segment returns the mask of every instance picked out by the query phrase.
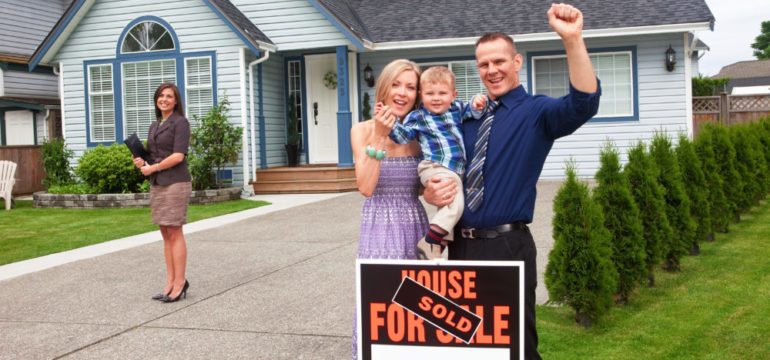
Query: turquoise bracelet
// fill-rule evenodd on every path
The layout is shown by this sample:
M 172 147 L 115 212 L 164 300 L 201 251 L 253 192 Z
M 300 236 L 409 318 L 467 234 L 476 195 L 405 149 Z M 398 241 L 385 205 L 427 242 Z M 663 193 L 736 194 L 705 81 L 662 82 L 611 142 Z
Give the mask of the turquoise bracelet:
M 381 160 L 385 158 L 387 154 L 385 150 L 376 150 L 373 146 L 369 145 L 367 145 L 365 149 L 365 151 L 366 155 L 377 160 Z

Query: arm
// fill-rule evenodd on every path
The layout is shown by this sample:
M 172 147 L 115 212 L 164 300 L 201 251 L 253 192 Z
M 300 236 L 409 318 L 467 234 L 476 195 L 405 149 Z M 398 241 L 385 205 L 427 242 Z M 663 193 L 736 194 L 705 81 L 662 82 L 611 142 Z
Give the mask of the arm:
M 413 111 L 408 114 L 403 123 L 395 122 L 389 136 L 391 140 L 398 144 L 407 144 L 416 138 L 418 134 L 417 128 L 422 117 L 421 113 L 418 111 Z
M 423 196 L 426 202 L 439 207 L 451 204 L 458 190 L 456 183 L 453 181 L 443 181 L 447 179 L 437 176 L 435 176 L 426 184 L 423 192 Z
M 378 183 L 381 162 L 366 155 L 364 148 L 369 144 L 377 149 L 384 149 L 387 143 L 389 131 L 395 121 L 395 116 L 391 114 L 388 108 L 383 109 L 375 114 L 375 119 L 372 120 L 373 126 L 367 126 L 367 123 L 360 123 L 354 126 L 351 130 L 351 143 L 355 165 L 355 169 L 356 181 L 359 192 L 369 198 L 373 193 Z
M 598 87 L 594 70 L 582 37 L 583 19 L 582 12 L 576 8 L 572 6 L 564 4 L 552 4 L 547 14 L 550 27 L 562 38 L 563 44 L 566 51 L 570 82 L 577 90 L 587 93 L 593 93 L 597 91 Z

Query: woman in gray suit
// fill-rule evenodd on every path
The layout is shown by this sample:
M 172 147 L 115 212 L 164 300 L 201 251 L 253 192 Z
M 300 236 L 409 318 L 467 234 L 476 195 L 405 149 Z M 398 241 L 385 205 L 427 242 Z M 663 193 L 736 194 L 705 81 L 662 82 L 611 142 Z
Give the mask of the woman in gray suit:
M 151 298 L 165 302 L 174 302 L 185 296 L 190 285 L 185 276 L 187 255 L 187 249 L 182 227 L 186 223 L 187 207 L 192 188 L 191 179 L 186 160 L 190 139 L 190 125 L 184 114 L 178 89 L 173 83 L 163 83 L 155 90 L 154 99 L 156 120 L 150 126 L 147 139 L 148 150 L 150 154 L 150 162 L 139 158 L 134 158 L 134 163 L 145 176 L 149 176 L 151 185 L 150 202 L 153 223 L 159 225 L 164 242 L 164 251 L 167 274 L 167 281 L 163 291 Z

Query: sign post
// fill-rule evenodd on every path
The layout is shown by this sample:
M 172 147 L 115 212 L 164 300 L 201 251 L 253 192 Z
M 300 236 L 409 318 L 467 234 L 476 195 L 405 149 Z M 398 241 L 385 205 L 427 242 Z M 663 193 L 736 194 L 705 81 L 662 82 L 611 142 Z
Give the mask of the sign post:
M 524 262 L 516 261 L 429 261 L 358 259 L 357 264 L 357 320 L 358 358 L 363 360 L 440 358 L 444 360 L 457 359 L 523 359 Z

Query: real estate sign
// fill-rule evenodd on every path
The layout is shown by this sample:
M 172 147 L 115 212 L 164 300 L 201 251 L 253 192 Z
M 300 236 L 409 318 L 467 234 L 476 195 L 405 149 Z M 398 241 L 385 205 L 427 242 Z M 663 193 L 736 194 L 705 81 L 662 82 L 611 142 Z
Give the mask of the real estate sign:
M 523 359 L 523 301 L 524 269 L 522 261 L 432 261 L 359 259 L 357 263 L 357 322 L 358 358 L 363 360 L 439 358 L 443 360 L 458 359 Z

